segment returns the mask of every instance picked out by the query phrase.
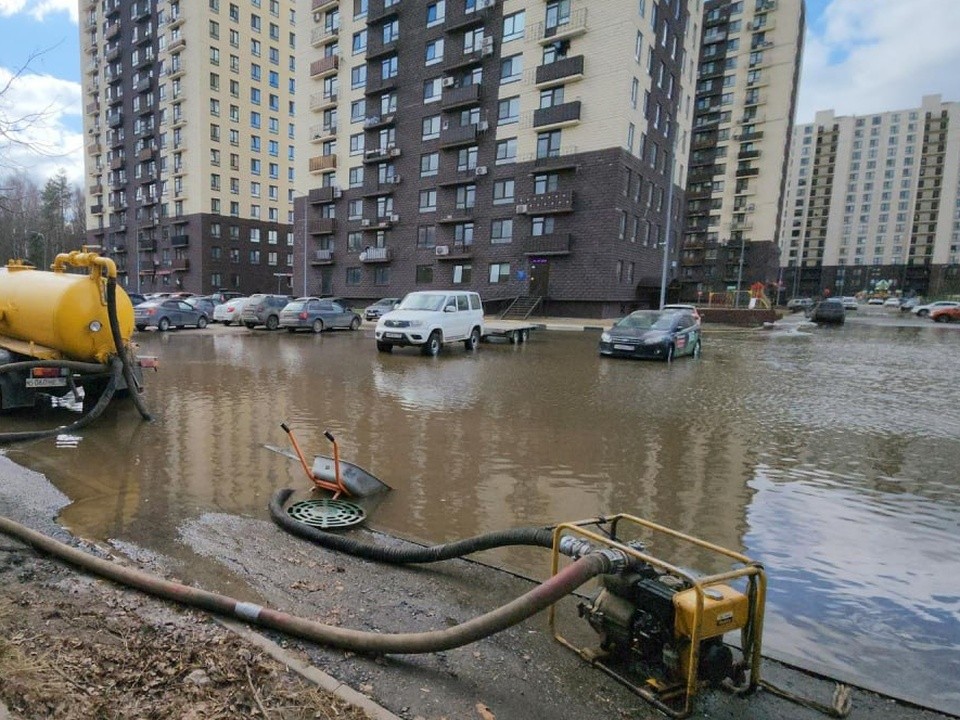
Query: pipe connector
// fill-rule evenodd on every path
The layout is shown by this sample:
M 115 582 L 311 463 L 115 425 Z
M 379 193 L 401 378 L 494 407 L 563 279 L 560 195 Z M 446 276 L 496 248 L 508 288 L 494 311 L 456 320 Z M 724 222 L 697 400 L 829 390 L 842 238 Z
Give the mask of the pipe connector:
M 606 559 L 609 565 L 609 570 L 606 572 L 619 574 L 625 571 L 631 561 L 628 555 L 622 551 L 614 548 L 603 548 L 594 552 Z
M 594 550 L 594 546 L 587 541 L 571 535 L 566 535 L 561 537 L 558 545 L 558 549 L 560 553 L 572 558 L 580 558 Z

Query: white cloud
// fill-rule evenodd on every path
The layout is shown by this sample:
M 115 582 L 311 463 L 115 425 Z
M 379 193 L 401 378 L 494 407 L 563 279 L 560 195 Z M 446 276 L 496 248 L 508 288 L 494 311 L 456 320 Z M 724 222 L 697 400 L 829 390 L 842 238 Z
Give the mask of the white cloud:
M 0 0 L 0 17 L 16 15 L 22 13 L 26 14 L 38 21 L 43 21 L 49 15 L 61 12 L 67 13 L 74 22 L 78 22 L 78 3 L 74 0 Z
M 960 101 L 960 44 L 956 40 L 956 30 L 960 25 L 960 1 L 947 0 L 832 0 L 826 8 L 821 22 L 807 28 L 797 119 L 801 123 L 811 122 L 817 110 L 833 109 L 840 115 L 863 114 L 918 107 L 923 95 L 940 94 L 945 101 Z
M 68 117 L 81 115 L 82 92 L 79 84 L 50 76 L 26 73 L 11 80 L 14 74 L 9 69 L 0 67 L 0 88 L 10 84 L 0 100 L 0 123 L 9 124 L 25 118 L 30 119 L 14 132 L 17 142 L 0 144 L 0 172 L 11 170 L 25 170 L 42 182 L 62 168 L 71 182 L 83 185 L 83 135 L 70 128 L 66 121 Z

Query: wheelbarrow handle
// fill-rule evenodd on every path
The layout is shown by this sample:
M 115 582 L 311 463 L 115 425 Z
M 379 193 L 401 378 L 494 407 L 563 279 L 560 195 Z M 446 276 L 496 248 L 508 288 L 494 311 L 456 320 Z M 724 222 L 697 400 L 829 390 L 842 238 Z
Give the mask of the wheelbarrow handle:
M 284 422 L 283 421 L 280 425 L 284 432 L 288 434 L 290 433 L 290 429 L 288 425 Z
M 326 431 L 325 430 L 324 435 L 329 441 L 334 442 L 335 442 L 335 439 L 333 435 L 330 431 Z

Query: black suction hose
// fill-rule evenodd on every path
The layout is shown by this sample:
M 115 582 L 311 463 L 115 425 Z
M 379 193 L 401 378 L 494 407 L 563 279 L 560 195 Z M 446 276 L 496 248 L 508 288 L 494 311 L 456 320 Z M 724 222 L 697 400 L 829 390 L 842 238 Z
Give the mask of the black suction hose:
M 321 644 L 367 654 L 415 654 L 437 652 L 463 646 L 511 627 L 554 604 L 593 578 L 614 570 L 618 559 L 605 552 L 590 553 L 568 565 L 543 583 L 501 607 L 465 622 L 445 629 L 416 633 L 384 633 L 353 630 L 329 625 L 167 580 L 93 556 L 0 516 L 0 531 L 83 570 L 161 598 L 222 615 L 230 616 Z
M 272 518 L 285 531 L 311 541 L 326 548 L 344 552 L 363 559 L 393 564 L 428 563 L 451 559 L 488 549 L 510 546 L 528 546 L 553 548 L 553 531 L 548 528 L 531 527 L 511 529 L 493 532 L 444 544 L 426 547 L 387 547 L 365 542 L 338 534 L 323 531 L 295 520 L 284 511 L 284 505 L 294 490 L 288 488 L 279 490 L 271 497 L 269 507 Z
M 123 376 L 126 383 L 129 394 L 142 418 L 149 421 L 153 419 L 143 402 L 141 396 L 141 388 L 130 363 L 130 358 L 122 339 L 116 307 L 116 277 L 107 277 L 107 306 L 110 329 L 117 353 L 122 363 Z

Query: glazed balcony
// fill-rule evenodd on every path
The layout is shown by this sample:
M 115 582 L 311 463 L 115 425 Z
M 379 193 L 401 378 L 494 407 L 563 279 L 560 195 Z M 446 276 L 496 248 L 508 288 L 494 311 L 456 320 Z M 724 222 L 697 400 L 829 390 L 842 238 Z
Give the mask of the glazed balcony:
M 363 124 L 364 129 L 367 130 L 378 129 L 394 123 L 396 118 L 395 112 L 389 114 L 366 117 Z
M 582 79 L 584 70 L 584 55 L 580 55 L 572 57 L 565 58 L 549 64 L 536 67 L 535 84 L 538 89 L 544 89 Z
M 363 163 L 373 163 L 380 162 L 401 156 L 401 149 L 395 146 L 389 145 L 387 147 L 379 148 L 372 148 L 365 151 Z

